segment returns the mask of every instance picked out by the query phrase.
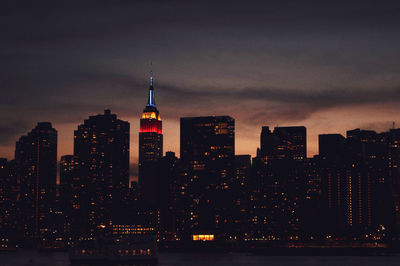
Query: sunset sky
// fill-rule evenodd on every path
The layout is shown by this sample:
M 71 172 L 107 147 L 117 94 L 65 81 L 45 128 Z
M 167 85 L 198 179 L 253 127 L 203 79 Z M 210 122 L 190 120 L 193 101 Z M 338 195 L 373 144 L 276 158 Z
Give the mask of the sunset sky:
M 131 122 L 131 153 L 132 175 L 136 175 L 139 118 L 147 99 L 150 61 L 152 62 L 155 82 L 156 103 L 163 119 L 164 151 L 174 150 L 179 157 L 179 118 L 184 116 L 229 115 L 236 119 L 236 154 L 255 154 L 262 126 L 282 126 L 303 125 L 307 127 L 309 157 L 318 152 L 318 133 L 342 133 L 354 128 L 371 129 L 379 131 L 388 130 L 394 121 L 400 128 L 400 2 L 380 1 L 246 1 L 246 5 L 240 5 L 241 1 L 120 1 L 67 1 L 25 1 L 5 1 L 0 10 L 0 90 L 0 156 L 12 159 L 16 140 L 31 129 L 40 121 L 51 121 L 59 134 L 59 156 L 73 153 L 73 132 L 83 120 L 108 108 L 122 119 Z

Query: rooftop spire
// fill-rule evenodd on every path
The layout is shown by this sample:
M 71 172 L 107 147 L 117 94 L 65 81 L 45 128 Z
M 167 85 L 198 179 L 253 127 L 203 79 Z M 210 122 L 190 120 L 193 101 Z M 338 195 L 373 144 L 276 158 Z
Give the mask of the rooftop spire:
M 153 87 L 153 76 L 152 67 L 152 63 L 151 61 L 150 68 L 150 87 Z
M 152 62 L 150 65 L 150 84 L 149 91 L 147 107 L 148 106 L 156 107 L 154 94 L 153 81 Z

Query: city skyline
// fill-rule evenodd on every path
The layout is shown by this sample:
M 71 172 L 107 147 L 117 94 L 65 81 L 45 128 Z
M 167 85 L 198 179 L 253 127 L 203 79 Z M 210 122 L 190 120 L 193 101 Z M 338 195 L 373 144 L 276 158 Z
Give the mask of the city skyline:
M 304 126 L 308 128 L 307 143 L 309 157 L 317 153 L 318 134 L 337 133 L 344 135 L 347 130 L 358 128 L 385 131 L 392 127 L 393 121 L 399 124 L 399 72 L 398 34 L 397 2 L 379 6 L 367 0 L 360 6 L 354 1 L 347 2 L 345 6 L 336 2 L 307 5 L 299 3 L 284 4 L 270 3 L 243 6 L 236 2 L 214 4 L 210 10 L 208 3 L 155 3 L 150 4 L 122 3 L 112 5 L 98 1 L 93 12 L 87 13 L 84 5 L 43 6 L 32 11 L 32 6 L 16 6 L 9 4 L 6 9 L 9 15 L 1 18 L 6 25 L 2 45 L 2 79 L 0 157 L 12 158 L 16 140 L 40 121 L 50 121 L 59 133 L 58 161 L 62 155 L 72 153 L 73 131 L 83 119 L 109 109 L 131 124 L 131 166 L 137 165 L 139 119 L 143 104 L 146 100 L 148 65 L 153 60 L 159 108 L 164 122 L 164 151 L 179 152 L 179 119 L 186 116 L 229 115 L 236 119 L 236 154 L 249 154 L 255 156 L 261 126 Z
M 352 0 L 299 1 L 179 0 L 128 1 L 118 0 L 52 1 L 6 1 L 0 11 L 0 264 L 19 265 L 100 265 L 218 265 L 322 264 L 399 265 L 400 244 L 400 1 Z
M 318 142 L 319 135 L 332 134 L 338 134 L 345 136 L 347 131 L 360 128 L 362 130 L 373 130 L 379 133 L 387 131 L 390 129 L 395 128 L 396 124 L 394 120 L 391 124 L 386 127 L 379 126 L 377 130 L 373 127 L 367 125 L 364 127 L 357 127 L 344 128 L 339 131 L 334 130 L 326 132 L 319 132 L 317 136 L 313 136 L 314 139 L 310 141 L 310 137 L 307 133 L 306 137 L 307 151 L 307 158 L 311 158 L 316 155 L 318 155 L 318 151 L 319 147 Z M 139 158 L 138 154 L 139 144 L 138 132 L 141 126 L 137 126 L 137 131 L 130 132 L 130 138 L 131 142 L 130 147 L 130 181 L 134 180 L 137 181 L 138 177 L 138 164 Z M 73 153 L 74 144 L 73 143 L 73 135 L 74 129 L 72 129 L 72 140 L 65 143 L 60 141 L 57 143 L 58 147 L 57 154 L 57 161 L 60 162 L 61 157 Z M 164 149 L 164 153 L 171 151 L 175 153 L 179 156 L 180 145 L 179 144 L 179 124 L 174 121 L 170 121 L 174 126 L 169 127 L 171 130 L 177 123 L 178 129 L 172 129 L 178 132 L 177 136 L 173 136 L 178 140 L 175 146 L 165 141 L 164 140 L 164 145 L 168 148 Z M 253 150 L 253 146 L 241 149 L 244 152 L 239 152 L 235 149 L 235 155 L 250 155 L 251 157 L 255 157 L 257 153 L 257 149 L 259 148 L 259 136 L 250 142 L 255 145 Z M 9 151 L 5 150 L 0 157 L 10 160 L 14 159 L 15 151 L 15 144 L 11 146 Z M 278 125 L 274 126 L 266 125 L 260 125 L 258 129 L 259 130 L 263 127 L 268 126 L 271 128 L 285 126 L 304 126 L 304 124 L 296 124 Z M 57 129 L 57 124 L 50 121 L 36 121 L 32 127 L 38 123 L 49 122 L 53 124 L 58 131 L 59 136 L 66 135 L 66 133 Z M 92 116 L 99 115 L 103 112 L 110 109 L 105 109 L 96 113 L 87 114 L 87 117 Z M 132 123 L 121 115 L 121 119 L 125 120 L 131 124 Z M 81 122 L 70 126 L 76 128 Z M 138 120 L 136 124 L 140 124 L 140 118 L 132 120 Z M 235 136 L 235 142 L 240 145 L 240 143 Z M 164 131 L 163 135 L 172 135 Z M 254 135 L 259 135 L 258 131 L 254 131 Z M 199 117 L 206 117 L 209 115 L 199 115 Z M 16 136 L 17 140 L 24 134 Z M 219 114 L 210 114 L 210 116 L 215 115 L 221 115 Z M 168 122 L 164 121 L 164 127 Z M 59 181 L 59 177 L 57 173 L 57 181 Z M 119 113 L 115 112 L 114 113 L 119 115 Z M 390 121 L 387 122 L 389 125 Z M 23 134 L 28 133 L 28 131 Z

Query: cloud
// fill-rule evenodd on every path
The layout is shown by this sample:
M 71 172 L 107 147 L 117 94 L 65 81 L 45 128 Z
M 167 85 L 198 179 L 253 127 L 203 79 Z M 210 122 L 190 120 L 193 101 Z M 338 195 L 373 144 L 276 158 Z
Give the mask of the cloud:
M 7 123 L 0 123 L 0 144 L 10 143 L 14 136 L 22 134 L 26 129 L 29 125 L 28 125 L 23 121 L 16 119 L 18 120 L 12 120 Z
M 9 88 L 1 101 L 0 127 L 4 128 L 0 142 L 5 143 L 11 139 L 13 135 L 18 134 L 23 130 L 29 130 L 28 125 L 34 124 L 39 118 L 60 123 L 80 123 L 88 113 L 100 113 L 104 108 L 109 108 L 121 115 L 128 116 L 140 113 L 147 99 L 147 83 L 137 77 L 111 71 L 99 70 L 95 68 L 89 69 L 78 67 L 67 71 L 56 69 L 53 76 L 50 70 L 48 80 L 38 79 L 34 76 L 27 75 L 23 80 L 11 75 L 1 83 L 1 87 L 5 89 Z M 178 119 L 183 116 L 226 114 L 235 117 L 244 123 L 255 124 L 265 123 L 266 120 L 275 123 L 299 121 L 307 119 L 314 113 L 332 108 L 350 108 L 362 105 L 377 104 L 388 104 L 400 101 L 400 87 L 367 89 L 359 88 L 347 88 L 325 89 L 320 90 L 260 87 L 223 89 L 215 87 L 194 87 L 187 89 L 171 84 L 162 83 L 156 83 L 156 97 L 164 118 L 169 119 Z

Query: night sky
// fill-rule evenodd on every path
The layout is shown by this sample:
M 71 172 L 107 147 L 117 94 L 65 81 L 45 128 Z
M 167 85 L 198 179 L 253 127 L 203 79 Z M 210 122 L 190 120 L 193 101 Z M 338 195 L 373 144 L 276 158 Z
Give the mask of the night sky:
M 38 121 L 51 121 L 59 134 L 59 156 L 73 153 L 73 130 L 88 117 L 109 108 L 121 118 L 131 123 L 131 153 L 132 175 L 135 175 L 138 152 L 139 117 L 146 103 L 149 77 L 149 64 L 153 62 L 156 102 L 163 119 L 164 151 L 173 150 L 179 155 L 179 118 L 184 116 L 229 115 L 236 119 L 236 154 L 255 154 L 262 126 L 281 126 L 304 125 L 308 131 L 308 157 L 318 153 L 318 133 L 341 133 L 358 127 L 380 131 L 389 130 L 394 120 L 400 127 L 400 2 L 380 1 L 131 1 L 98 1 L 2 1 L 0 11 L 0 156 L 12 159 L 16 140 L 35 126 Z

